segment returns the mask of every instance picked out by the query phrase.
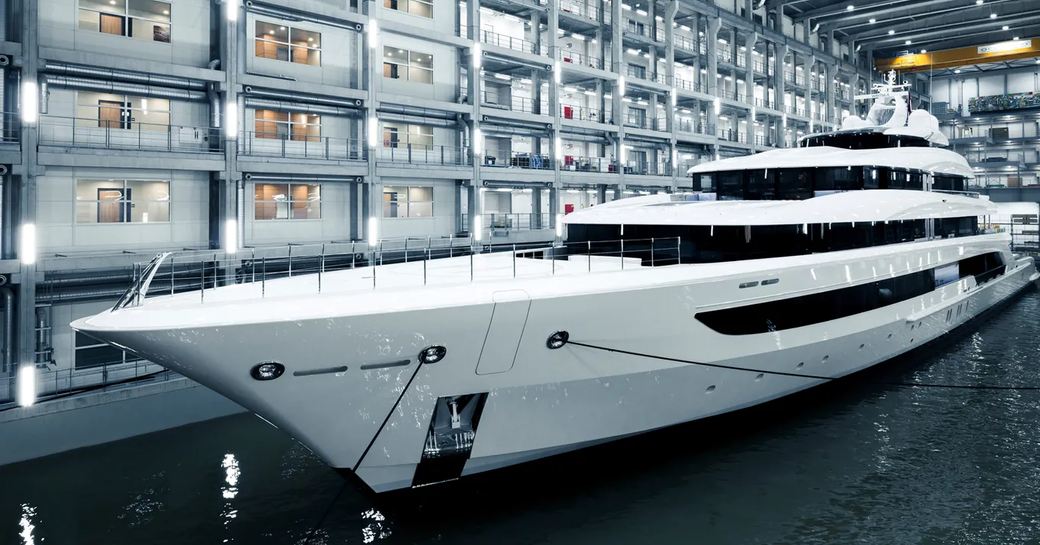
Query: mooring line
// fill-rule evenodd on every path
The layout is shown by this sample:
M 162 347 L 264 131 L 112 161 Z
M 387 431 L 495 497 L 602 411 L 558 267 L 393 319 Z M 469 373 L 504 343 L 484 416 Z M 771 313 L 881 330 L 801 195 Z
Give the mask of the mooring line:
M 838 380 L 843 377 L 835 377 L 778 371 L 696 361 L 644 353 L 590 344 L 567 339 L 566 344 L 604 351 L 690 365 L 739 371 L 828 381 Z M 891 386 L 898 386 L 978 390 L 1005 390 L 1040 391 L 1040 386 L 1028 385 L 1003 386 L 997 385 L 973 385 L 911 382 L 895 381 L 891 382 L 870 382 L 873 384 Z

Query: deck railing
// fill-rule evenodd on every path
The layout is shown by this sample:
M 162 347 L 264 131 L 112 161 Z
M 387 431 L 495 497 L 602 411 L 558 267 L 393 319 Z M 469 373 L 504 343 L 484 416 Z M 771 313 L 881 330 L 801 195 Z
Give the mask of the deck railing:
M 132 283 L 111 310 L 140 306 L 147 297 L 197 291 L 200 304 L 213 299 L 215 287 L 249 284 L 255 289 L 247 297 L 264 298 L 270 296 L 337 291 L 345 277 L 329 274 L 340 271 L 363 269 L 371 274 L 352 278 L 351 289 L 362 287 L 376 289 L 381 285 L 415 287 L 443 282 L 446 275 L 450 284 L 489 280 L 515 279 L 527 275 L 538 277 L 581 272 L 606 272 L 638 267 L 653 267 L 680 264 L 681 237 L 582 242 L 487 244 L 469 237 L 382 240 L 374 246 L 364 242 L 344 242 L 262 249 L 245 249 L 233 255 L 204 252 L 168 252 L 158 255 L 149 263 L 135 265 Z M 296 283 L 289 290 L 273 281 L 305 275 L 310 280 L 301 291 Z M 449 258 L 467 257 L 464 263 Z

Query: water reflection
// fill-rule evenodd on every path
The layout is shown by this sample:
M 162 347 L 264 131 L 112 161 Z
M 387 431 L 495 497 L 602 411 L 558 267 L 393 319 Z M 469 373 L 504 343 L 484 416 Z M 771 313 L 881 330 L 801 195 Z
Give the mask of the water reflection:
M 228 453 L 224 455 L 221 465 L 224 471 L 224 482 L 221 488 L 221 495 L 225 501 L 221 513 L 223 520 L 223 525 L 225 532 L 229 531 L 231 522 L 238 517 L 238 511 L 233 505 L 232 501 L 238 494 L 238 483 L 240 475 L 239 462 L 233 453 Z M 223 538 L 223 543 L 227 543 L 231 542 L 233 538 Z
M 33 533 L 35 529 L 34 519 L 36 516 L 36 508 L 28 504 L 21 504 L 21 518 L 19 522 L 20 531 L 18 535 L 21 537 L 23 545 L 35 545 L 35 541 Z

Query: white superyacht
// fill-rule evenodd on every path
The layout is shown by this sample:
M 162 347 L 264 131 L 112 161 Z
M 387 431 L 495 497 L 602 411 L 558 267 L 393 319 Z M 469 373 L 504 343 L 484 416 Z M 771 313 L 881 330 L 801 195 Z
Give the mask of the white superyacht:
M 160 294 L 152 284 L 169 271 L 172 292 L 176 256 L 165 254 L 153 261 L 113 309 L 73 322 L 74 328 L 173 369 L 232 399 L 297 438 L 333 467 L 353 472 L 376 492 L 428 485 L 763 403 L 870 367 L 936 339 L 1038 280 L 1033 260 L 1010 252 L 1008 234 L 985 229 L 992 204 L 962 191 L 973 172 L 963 157 L 937 146 L 946 143 L 933 116 L 910 110 L 898 88 L 886 87 L 865 119 L 848 118 L 839 131 L 805 137 L 799 147 L 706 163 L 690 169 L 698 193 L 627 198 L 566 215 L 566 240 L 540 248 L 460 256 L 330 270 L 322 257 L 320 272 L 271 279 L 255 260 L 224 268 L 225 285 L 202 278 L 200 290 Z

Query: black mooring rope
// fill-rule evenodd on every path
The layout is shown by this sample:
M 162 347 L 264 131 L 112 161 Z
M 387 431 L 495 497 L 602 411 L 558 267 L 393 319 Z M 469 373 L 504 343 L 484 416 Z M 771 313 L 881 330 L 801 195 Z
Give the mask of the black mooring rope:
M 566 340 L 567 344 L 603 351 L 698 366 L 774 375 L 820 380 L 829 381 L 837 380 L 843 377 L 835 377 L 759 369 L 737 366 L 694 361 L 671 357 L 643 353 L 595 345 L 571 340 Z M 875 382 L 874 384 L 890 386 L 898 386 L 977 390 L 1005 390 L 1040 391 L 1040 386 L 1028 385 L 1003 386 L 997 385 L 972 385 L 892 381 L 893 382 Z

